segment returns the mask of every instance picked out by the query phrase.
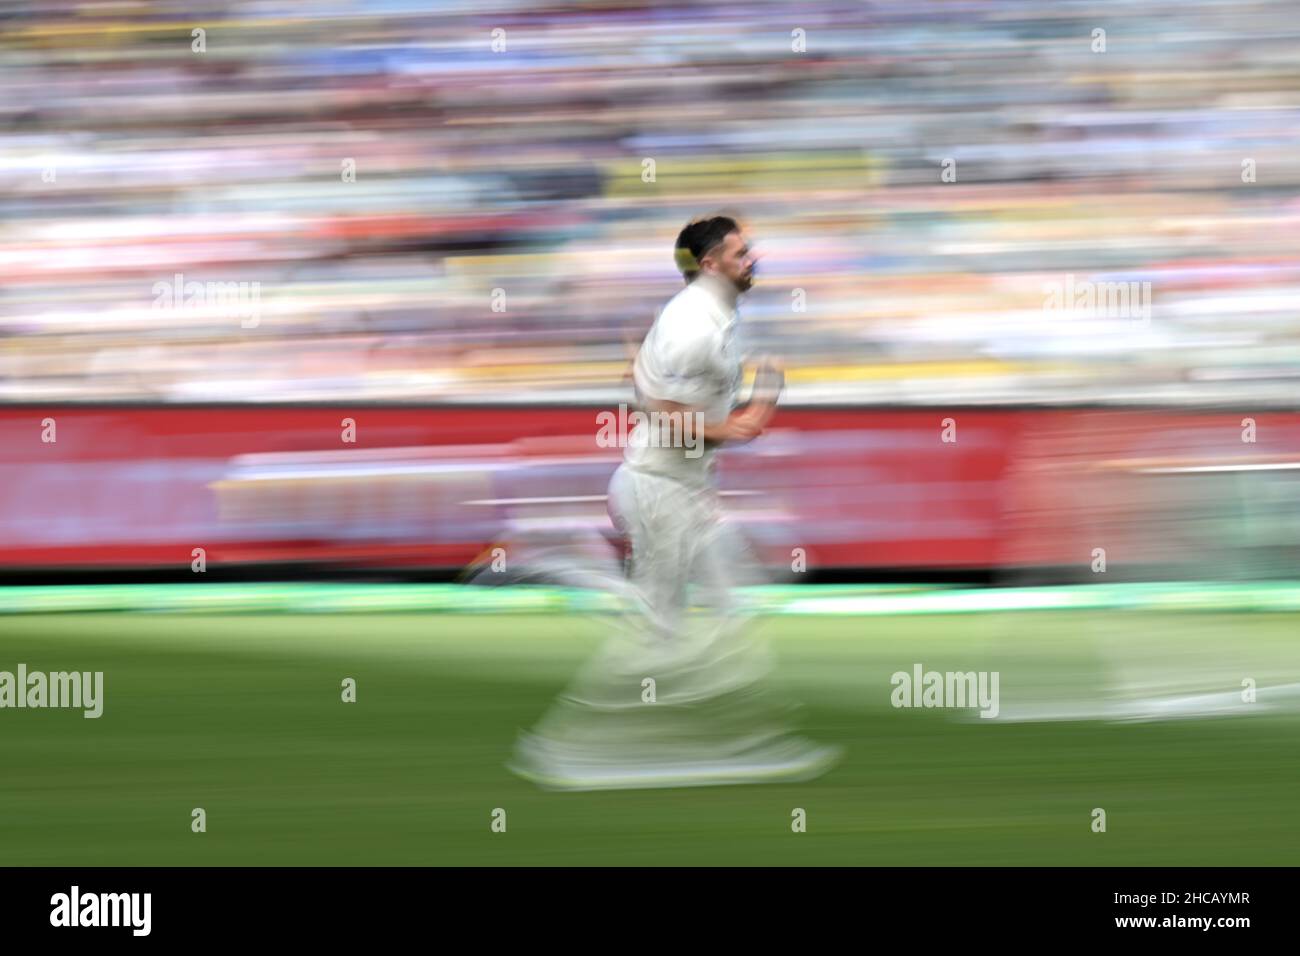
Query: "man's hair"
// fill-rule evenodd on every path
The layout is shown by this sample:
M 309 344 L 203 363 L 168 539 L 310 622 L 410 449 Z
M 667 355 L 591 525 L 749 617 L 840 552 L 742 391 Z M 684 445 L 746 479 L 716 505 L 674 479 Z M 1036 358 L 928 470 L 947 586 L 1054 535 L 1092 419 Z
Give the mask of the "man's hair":
M 675 260 L 678 268 L 688 283 L 692 281 L 698 276 L 700 268 L 700 260 L 712 249 L 724 241 L 727 235 L 739 229 L 737 221 L 724 215 L 696 219 L 683 228 L 679 234 L 675 245 Z

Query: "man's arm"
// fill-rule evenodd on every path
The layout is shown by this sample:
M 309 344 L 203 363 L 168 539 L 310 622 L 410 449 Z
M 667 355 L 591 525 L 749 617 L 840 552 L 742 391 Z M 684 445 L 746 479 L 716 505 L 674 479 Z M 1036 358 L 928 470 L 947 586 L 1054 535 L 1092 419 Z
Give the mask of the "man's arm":
M 736 409 L 762 434 L 774 415 L 778 400 L 784 389 L 784 367 L 781 361 L 770 356 L 762 356 L 759 361 L 749 399 Z
M 715 446 L 727 443 L 745 443 L 760 435 L 774 408 L 769 406 L 751 406 L 733 410 L 723 422 L 703 425 L 701 436 L 707 445 Z M 702 413 L 702 409 L 689 405 L 661 400 L 646 403 L 645 412 L 679 413 L 684 416 Z
M 760 362 L 750 400 L 732 411 L 723 422 L 702 427 L 702 437 L 706 444 L 715 446 L 730 443 L 745 443 L 762 434 L 774 415 L 778 398 L 784 386 L 784 373 L 782 364 L 777 360 L 765 357 Z M 673 412 L 685 415 L 697 413 L 699 409 L 686 404 L 660 400 L 650 404 L 646 411 Z

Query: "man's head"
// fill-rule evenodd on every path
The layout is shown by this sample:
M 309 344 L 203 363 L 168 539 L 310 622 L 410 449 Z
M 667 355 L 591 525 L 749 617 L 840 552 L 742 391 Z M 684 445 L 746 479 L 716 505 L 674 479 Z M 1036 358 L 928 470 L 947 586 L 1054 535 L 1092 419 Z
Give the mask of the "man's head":
M 693 221 L 680 232 L 676 243 L 675 254 L 678 266 L 688 283 L 702 274 L 713 274 L 732 283 L 738 292 L 746 292 L 752 285 L 756 259 L 740 226 L 730 217 L 716 216 Z

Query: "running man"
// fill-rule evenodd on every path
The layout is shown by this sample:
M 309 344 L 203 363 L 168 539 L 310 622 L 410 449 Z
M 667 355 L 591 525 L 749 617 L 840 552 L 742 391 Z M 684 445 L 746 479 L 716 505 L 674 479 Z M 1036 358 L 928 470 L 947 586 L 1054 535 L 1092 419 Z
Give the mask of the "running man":
M 762 580 L 744 538 L 722 518 L 716 472 L 717 449 L 759 437 L 772 418 L 783 379 L 779 366 L 767 360 L 758 369 L 750 402 L 736 406 L 743 369 L 735 340 L 738 297 L 752 286 L 756 260 L 743 230 L 732 218 L 717 216 L 693 221 L 679 233 L 674 256 L 687 284 L 661 311 L 635 357 L 633 375 L 637 404 L 647 416 L 629 435 L 624 461 L 611 478 L 607 500 L 611 520 L 629 544 L 630 625 L 608 642 L 531 734 L 521 736 L 511 769 L 547 787 L 578 790 L 785 781 L 813 777 L 833 764 L 837 752 L 788 735 L 789 706 L 776 699 L 764 680 L 770 666 L 763 646 L 742 630 L 747 614 L 734 597 L 734 587 Z M 688 417 L 699 427 L 657 428 L 666 421 L 680 425 Z M 691 610 L 696 603 L 707 606 L 707 614 Z

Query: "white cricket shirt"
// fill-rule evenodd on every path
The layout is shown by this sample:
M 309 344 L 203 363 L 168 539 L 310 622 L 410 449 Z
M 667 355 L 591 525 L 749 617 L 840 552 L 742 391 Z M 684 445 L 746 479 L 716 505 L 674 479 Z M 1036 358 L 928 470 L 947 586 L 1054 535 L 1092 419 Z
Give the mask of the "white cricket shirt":
M 691 406 L 703 414 L 705 423 L 712 425 L 724 421 L 734 407 L 742 378 L 742 365 L 734 335 L 738 319 L 735 304 L 736 292 L 728 281 L 704 274 L 675 295 L 660 312 L 636 356 L 633 377 L 638 407 L 645 413 L 651 401 L 668 401 Z M 697 427 L 691 434 L 694 448 L 674 447 L 661 436 L 657 448 L 648 424 L 640 424 L 631 431 L 624 457 L 627 465 L 634 470 L 674 478 L 690 484 L 711 484 L 715 476 L 714 449 L 705 449 Z

